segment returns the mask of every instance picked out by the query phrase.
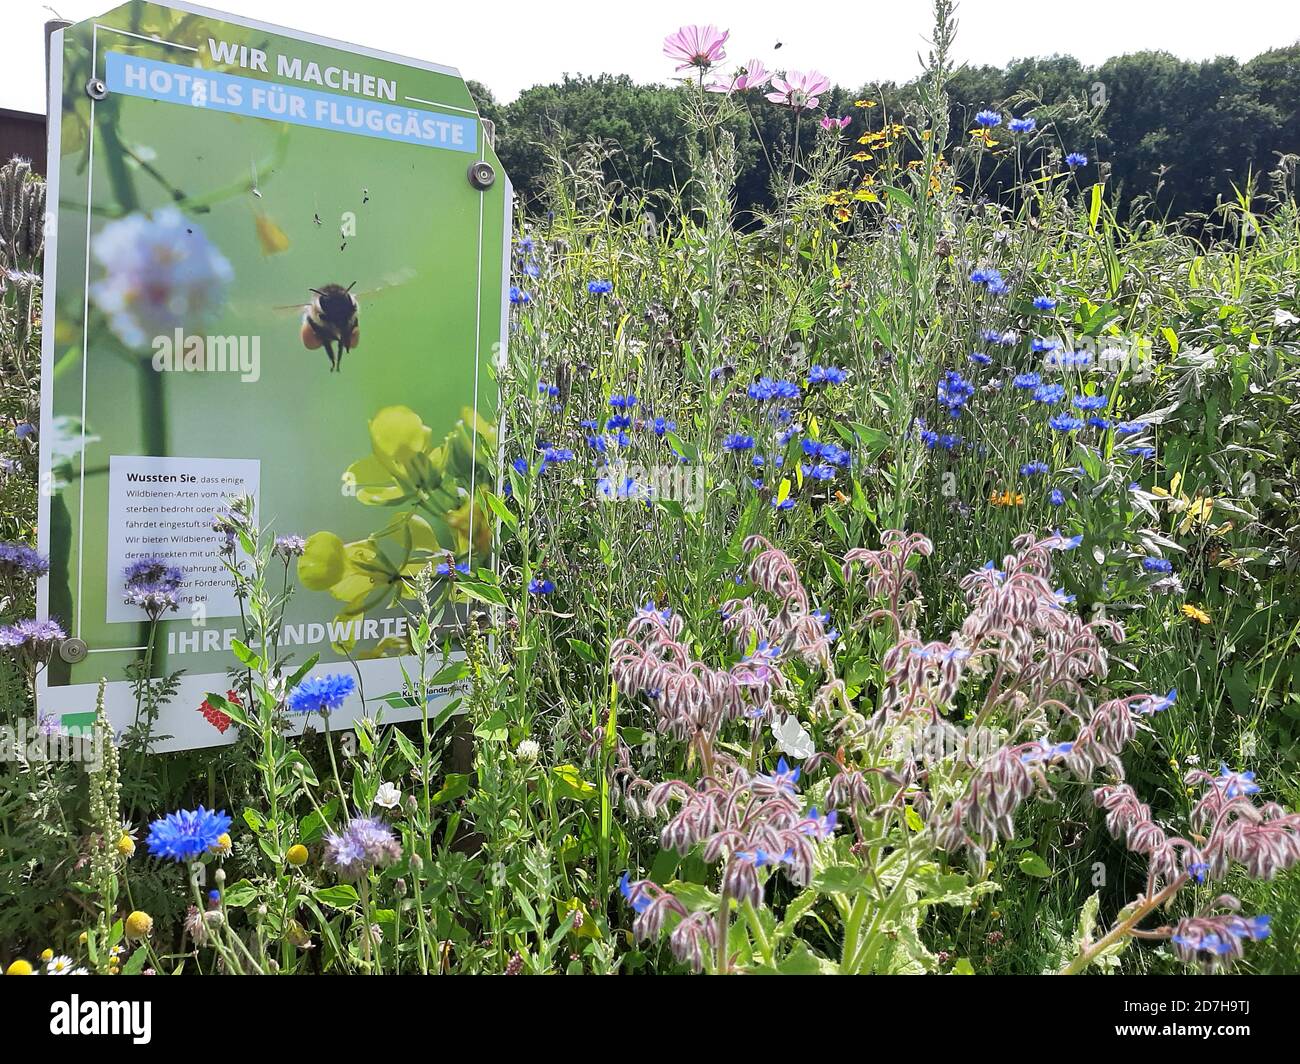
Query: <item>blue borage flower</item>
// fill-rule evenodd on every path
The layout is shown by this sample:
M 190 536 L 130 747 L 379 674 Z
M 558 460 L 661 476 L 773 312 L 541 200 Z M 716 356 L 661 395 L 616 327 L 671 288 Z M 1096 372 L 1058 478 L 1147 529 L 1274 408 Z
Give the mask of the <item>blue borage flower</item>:
M 1009 130 L 1013 133 L 1032 133 L 1036 128 L 1036 119 L 1032 117 L 1011 118 L 1008 124 Z
M 305 713 L 315 712 L 324 713 L 338 710 L 355 689 L 356 683 L 352 676 L 344 673 L 335 673 L 304 679 L 290 693 L 287 701 L 288 707 L 292 712 Z
M 724 450 L 736 453 L 752 450 L 754 446 L 754 438 L 749 435 L 736 433 L 725 436 L 721 444 Z
M 146 841 L 150 853 L 155 856 L 181 862 L 193 860 L 217 847 L 221 836 L 228 831 L 233 820 L 223 811 L 209 811 L 201 805 L 195 810 L 178 810 L 152 822 Z
M 821 386 L 842 384 L 847 380 L 848 372 L 841 368 L 833 366 L 823 366 L 815 364 L 810 368 L 808 382 L 810 386 Z
M 531 594 L 538 595 L 548 595 L 554 592 L 557 587 L 552 580 L 534 577 L 530 581 L 528 589 Z
M 1034 461 L 1022 465 L 1020 469 L 1020 473 L 1025 476 L 1037 476 L 1049 472 L 1049 467 L 1045 462 L 1039 461 Z
M 1021 753 L 1020 761 L 1025 764 L 1034 764 L 1061 759 L 1070 754 L 1074 747 L 1074 742 L 1070 741 L 1054 743 L 1047 739 L 1041 739 L 1028 749 Z
M 1239 943 L 1243 938 L 1258 942 L 1271 934 L 1271 915 L 1261 914 L 1250 918 L 1237 917 L 1213 918 L 1217 931 L 1206 931 L 1196 925 L 1208 922 L 1203 920 L 1189 920 L 1180 922 L 1179 928 L 1187 927 L 1188 931 L 1172 934 L 1169 940 L 1179 948 L 1178 953 L 1186 960 L 1193 960 L 1197 953 L 1207 953 L 1216 958 L 1229 955 L 1240 949 Z M 1208 870 L 1208 865 L 1199 862 L 1188 867 L 1189 872 L 1198 867 Z M 1205 875 L 1203 870 L 1197 881 L 1203 881 Z
M 775 791 L 782 791 L 793 794 L 801 773 L 800 767 L 796 766 L 791 768 L 784 757 L 780 757 L 775 770 L 771 775 L 761 774 L 755 776 L 754 782 L 762 786 L 768 787 Z
M 752 864 L 756 867 L 763 867 L 769 865 L 777 865 L 788 862 L 793 858 L 793 849 L 788 849 L 780 856 L 774 855 L 761 848 L 757 848 L 752 851 L 736 851 L 733 856 L 739 861 Z
M 1072 152 L 1066 156 L 1065 161 L 1066 165 L 1072 169 L 1088 165 L 1088 155 L 1077 152 Z
M 626 870 L 620 880 L 619 887 L 621 893 L 635 913 L 640 914 L 646 911 L 652 903 L 652 899 L 641 889 L 634 891 L 629 874 Z
M 1164 711 L 1170 708 L 1175 704 L 1177 697 L 1177 687 L 1169 689 L 1166 695 L 1162 696 L 1152 695 L 1134 706 L 1134 712 L 1144 715 L 1153 715 Z
M 990 110 L 981 110 L 975 117 L 976 124 L 985 129 L 994 128 L 1000 125 L 1002 121 L 1002 117 L 1000 113 Z
M 1259 793 L 1260 787 L 1255 781 L 1255 775 L 1254 771 L 1234 772 L 1229 770 L 1226 764 L 1221 763 L 1219 776 L 1214 778 L 1210 782 L 1213 787 L 1218 790 L 1227 798 L 1231 799 L 1249 796 Z
M 833 810 L 824 815 L 820 815 L 816 806 L 812 806 L 809 810 L 804 819 L 798 826 L 797 830 L 820 841 L 824 841 L 830 838 L 834 833 L 838 819 L 837 812 Z
M 778 660 L 782 653 L 782 647 L 770 644 L 768 640 L 761 640 L 756 645 L 754 650 L 742 657 L 742 662 L 755 662 L 769 664 Z
M 1173 567 L 1171 562 L 1167 559 L 1156 557 L 1148 557 L 1143 559 L 1141 564 L 1144 571 L 1150 573 L 1167 574 L 1171 572 Z
M 833 627 L 830 615 L 828 611 L 824 609 L 813 610 L 811 616 L 815 618 L 821 622 L 826 633 L 826 637 L 829 642 L 835 642 L 839 637 L 840 633 Z
M 592 280 L 587 282 L 587 290 L 589 294 L 598 296 L 610 293 L 612 290 L 612 282 L 607 280 Z
M 1066 551 L 1076 549 L 1082 544 L 1083 538 L 1082 533 L 1071 537 L 1067 537 L 1059 530 L 1055 530 L 1053 538 L 1046 543 L 1049 549 Z
M 1048 424 L 1053 430 L 1064 433 L 1075 432 L 1084 426 L 1083 420 L 1066 413 L 1059 413 L 1048 419 Z

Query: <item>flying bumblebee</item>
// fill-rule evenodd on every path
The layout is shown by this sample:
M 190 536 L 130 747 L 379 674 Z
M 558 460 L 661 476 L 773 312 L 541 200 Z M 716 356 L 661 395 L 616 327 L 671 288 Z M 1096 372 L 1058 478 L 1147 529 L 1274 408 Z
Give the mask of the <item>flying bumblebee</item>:
M 304 347 L 310 350 L 325 349 L 329 359 L 331 372 L 340 371 L 343 354 L 358 346 L 360 341 L 359 318 L 359 304 L 352 292 L 356 281 L 346 287 L 333 283 L 310 289 L 313 295 L 311 302 L 305 305 L 300 334 Z

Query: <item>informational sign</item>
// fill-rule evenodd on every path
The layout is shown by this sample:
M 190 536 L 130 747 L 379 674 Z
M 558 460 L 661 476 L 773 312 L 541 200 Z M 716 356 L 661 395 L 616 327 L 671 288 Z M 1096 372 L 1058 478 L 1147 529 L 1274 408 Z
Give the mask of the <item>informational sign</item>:
M 431 564 L 451 573 L 491 564 L 491 526 L 480 491 L 494 484 L 497 400 L 491 367 L 506 342 L 511 192 L 465 83 L 454 70 L 181 4 L 130 3 L 54 34 L 51 44 L 49 195 L 43 358 L 40 543 L 52 566 L 38 588 L 40 614 L 58 620 L 69 636 L 39 680 L 39 712 L 67 724 L 84 721 L 105 676 L 109 717 L 118 731 L 132 725 L 138 707 L 126 671 L 148 655 L 152 676 L 182 676 L 154 729 L 158 752 L 233 742 L 198 710 L 207 692 L 228 689 L 234 640 L 243 641 L 242 607 L 221 554 L 227 543 L 219 521 L 235 497 L 252 497 L 262 528 L 305 541 L 279 644 L 298 665 L 319 654 L 313 674 L 361 669 L 368 709 L 393 722 L 422 715 L 402 687 L 411 576 Z M 181 572 L 176 610 L 165 610 L 156 626 L 129 594 L 128 573 L 154 561 Z M 330 724 L 345 729 L 363 709 L 355 693 Z M 435 711 L 458 693 L 453 688 L 430 703 Z

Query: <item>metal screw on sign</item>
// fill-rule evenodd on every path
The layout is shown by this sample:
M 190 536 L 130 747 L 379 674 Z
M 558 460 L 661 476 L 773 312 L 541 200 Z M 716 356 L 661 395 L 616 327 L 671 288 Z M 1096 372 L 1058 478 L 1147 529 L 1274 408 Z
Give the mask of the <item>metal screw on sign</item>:
M 467 176 L 470 183 L 473 187 L 484 192 L 494 184 L 496 177 L 495 169 L 491 164 L 485 161 L 476 161 L 470 165 Z
M 88 652 L 86 642 L 76 637 L 63 640 L 59 646 L 60 657 L 69 664 L 75 664 L 84 660 Z
M 92 77 L 86 83 L 85 90 L 88 96 L 94 100 L 99 101 L 105 99 L 108 94 L 108 89 L 106 83 L 101 79 L 97 77 Z

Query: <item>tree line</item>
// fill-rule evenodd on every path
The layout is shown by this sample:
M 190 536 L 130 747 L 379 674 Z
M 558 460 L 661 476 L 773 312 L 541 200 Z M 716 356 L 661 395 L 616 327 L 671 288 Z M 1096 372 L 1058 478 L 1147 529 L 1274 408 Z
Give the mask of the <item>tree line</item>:
M 1238 188 L 1275 170 L 1286 156 L 1300 154 L 1300 47 L 1299 43 L 1265 52 L 1244 63 L 1227 57 L 1191 62 L 1163 52 L 1143 52 L 1113 58 L 1094 68 L 1066 55 L 1016 60 L 1005 67 L 961 67 L 949 83 L 951 127 L 956 135 L 973 126 L 975 114 L 987 108 L 1036 117 L 1040 127 L 1052 124 L 1064 150 L 1087 154 L 1094 176 L 1101 172 L 1118 203 L 1163 217 L 1206 215 Z M 567 76 L 561 82 L 532 87 L 508 104 L 498 103 L 484 85 L 470 83 L 484 117 L 497 124 L 497 151 L 527 207 L 536 207 L 550 148 L 568 149 L 592 140 L 607 146 L 606 175 L 636 187 L 669 188 L 688 170 L 677 116 L 680 88 L 638 84 L 625 75 Z M 740 170 L 736 196 L 741 209 L 760 209 L 771 203 L 771 171 L 766 157 L 787 149 L 794 134 L 789 112 L 751 93 L 747 113 L 733 124 Z M 851 115 L 850 138 L 880 125 L 882 114 L 903 121 L 916 105 L 917 82 L 868 84 L 856 90 L 836 86 L 822 101 L 830 115 Z M 986 157 L 981 170 L 982 186 L 996 191 L 1013 183 L 1014 157 L 1005 154 L 992 169 Z M 805 122 L 799 134 L 802 147 L 817 135 L 815 123 Z M 853 106 L 862 99 L 877 101 L 873 109 Z M 1038 165 L 1032 156 L 1022 166 Z

